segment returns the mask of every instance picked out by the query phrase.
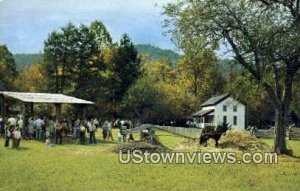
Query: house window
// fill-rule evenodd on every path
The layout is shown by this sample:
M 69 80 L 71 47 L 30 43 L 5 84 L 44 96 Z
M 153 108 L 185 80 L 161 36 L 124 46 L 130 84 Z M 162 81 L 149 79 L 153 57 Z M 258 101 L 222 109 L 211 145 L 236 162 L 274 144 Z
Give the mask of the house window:
M 237 112 L 237 106 L 235 104 L 233 107 L 233 112 Z
M 233 125 L 235 125 L 236 127 L 237 123 L 237 116 L 233 116 Z
M 223 123 L 227 123 L 227 116 L 223 116 Z
M 223 105 L 223 111 L 226 112 L 227 110 L 227 106 L 225 105 Z

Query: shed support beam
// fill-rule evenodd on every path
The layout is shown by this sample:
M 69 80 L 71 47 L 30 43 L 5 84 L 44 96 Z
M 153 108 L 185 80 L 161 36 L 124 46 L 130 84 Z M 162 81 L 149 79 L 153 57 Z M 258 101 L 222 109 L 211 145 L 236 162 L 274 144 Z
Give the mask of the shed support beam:
M 32 118 L 34 115 L 34 103 L 29 103 L 29 114 Z
M 61 107 L 62 109 L 61 104 L 57 103 L 56 105 L 55 103 L 56 115 L 56 120 L 60 120 L 61 118 Z
M 3 119 L 4 121 L 5 116 L 5 112 L 4 114 L 5 109 L 4 106 L 5 108 L 4 100 L 4 98 L 5 100 L 4 95 L 0 95 L 0 105 L 1 109 L 0 107 L 1 111 L 1 116 Z
M 86 120 L 86 116 L 87 118 L 86 114 L 87 116 L 86 109 L 86 105 L 83 105 L 81 106 L 82 110 L 82 119 L 85 120 Z
M 28 120 L 27 113 L 26 114 L 27 103 L 22 103 L 22 111 L 21 109 L 22 113 L 22 121 L 23 119 L 22 134 L 22 135 L 24 139 L 27 135 L 27 131 L 26 126 L 28 125 L 26 125 Z
M 6 97 L 4 95 L 0 95 L 1 103 L 1 116 L 3 119 L 4 120 L 7 116 L 8 118 L 8 105 Z

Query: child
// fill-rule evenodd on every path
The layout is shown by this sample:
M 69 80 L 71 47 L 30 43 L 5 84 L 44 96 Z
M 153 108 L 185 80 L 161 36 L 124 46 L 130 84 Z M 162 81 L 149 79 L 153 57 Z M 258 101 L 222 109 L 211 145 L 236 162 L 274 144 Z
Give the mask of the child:
M 51 142 L 51 138 L 50 133 L 49 131 L 46 131 L 46 140 L 45 145 L 48 146 L 52 146 Z

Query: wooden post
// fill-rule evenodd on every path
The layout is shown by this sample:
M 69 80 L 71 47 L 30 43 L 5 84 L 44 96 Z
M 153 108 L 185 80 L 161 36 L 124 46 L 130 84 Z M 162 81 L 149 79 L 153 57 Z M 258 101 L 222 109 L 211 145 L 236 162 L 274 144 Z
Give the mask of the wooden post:
M 4 95 L 1 94 L 0 97 L 0 101 L 1 115 L 1 116 L 4 121 L 5 115 L 5 100 Z
M 83 105 L 81 106 L 82 110 L 82 119 L 85 120 L 86 120 L 86 105 Z
M 21 113 L 23 118 L 23 130 L 25 127 L 25 122 L 27 118 L 26 111 L 26 103 L 22 103 Z
M 29 113 L 31 117 L 34 117 L 34 103 L 29 103 Z
M 7 118 L 5 117 L 8 117 L 8 105 L 6 97 L 3 95 L 0 96 L 1 100 L 1 118 L 2 116 L 3 120 Z
M 61 104 L 60 103 L 56 103 L 55 105 L 56 111 L 56 120 L 60 120 L 61 116 Z
M 23 138 L 27 137 L 27 134 L 28 132 L 26 126 L 27 128 L 27 123 L 28 119 L 27 115 L 26 110 L 27 103 L 22 103 L 22 110 L 21 108 L 22 113 L 22 117 L 23 123 L 22 130 L 21 134 L 22 132 L 22 136 Z

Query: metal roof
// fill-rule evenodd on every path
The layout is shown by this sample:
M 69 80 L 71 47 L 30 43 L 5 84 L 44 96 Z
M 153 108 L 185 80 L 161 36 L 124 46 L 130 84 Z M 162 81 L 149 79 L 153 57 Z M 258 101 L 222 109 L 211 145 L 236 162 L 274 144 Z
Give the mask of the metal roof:
M 5 95 L 3 96 L 13 98 L 23 102 L 30 103 L 56 103 L 75 104 L 93 104 L 95 103 L 86 100 L 80 99 L 73 97 L 61 94 L 45 93 L 34 93 L 12 92 L 8 92 L 2 91 L 4 92 L 0 92 L 0 94 Z
M 209 110 L 201 110 L 197 112 L 192 115 L 194 117 L 201 117 L 213 112 L 215 110 L 213 109 Z
M 202 107 L 207 106 L 211 106 L 215 105 L 219 103 L 231 95 L 229 94 L 222 94 L 224 95 L 220 95 L 218 96 L 212 97 L 206 101 L 201 105 Z

